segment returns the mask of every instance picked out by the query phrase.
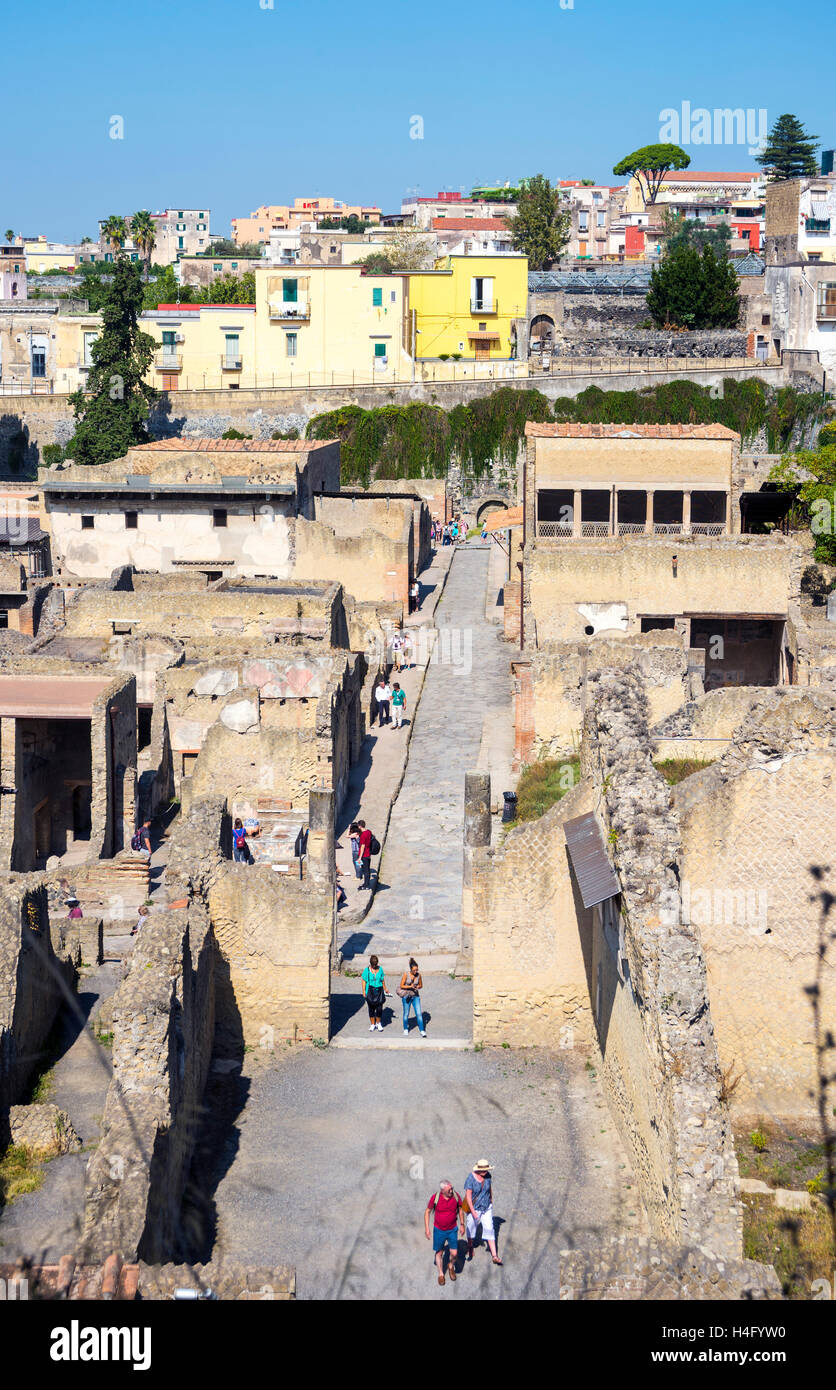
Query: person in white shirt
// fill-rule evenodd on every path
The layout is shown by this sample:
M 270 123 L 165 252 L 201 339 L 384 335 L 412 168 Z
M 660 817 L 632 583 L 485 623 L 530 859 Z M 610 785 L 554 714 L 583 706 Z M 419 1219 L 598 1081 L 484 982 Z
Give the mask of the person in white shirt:
M 375 698 L 377 703 L 378 723 L 381 726 L 390 722 L 390 702 L 392 692 L 387 680 L 381 676 L 375 688 Z
M 392 649 L 395 667 L 399 672 L 403 669 L 405 640 L 402 631 L 396 631 L 392 639 Z

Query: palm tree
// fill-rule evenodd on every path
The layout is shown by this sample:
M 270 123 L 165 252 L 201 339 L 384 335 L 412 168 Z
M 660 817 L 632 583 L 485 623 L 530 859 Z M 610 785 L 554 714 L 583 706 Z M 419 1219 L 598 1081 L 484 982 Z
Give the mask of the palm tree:
M 11 229 L 7 229 L 4 234 L 6 240 L 9 244 L 13 243 L 15 236 L 15 232 Z
M 128 231 L 125 218 L 117 215 L 110 215 L 102 224 L 101 231 L 102 237 L 109 242 L 114 255 L 122 248 L 128 236 Z
M 151 268 L 151 257 L 156 244 L 156 230 L 153 218 L 147 210 L 143 210 L 134 214 L 131 220 L 131 235 L 135 245 L 142 254 L 146 264 L 146 278 L 150 278 Z

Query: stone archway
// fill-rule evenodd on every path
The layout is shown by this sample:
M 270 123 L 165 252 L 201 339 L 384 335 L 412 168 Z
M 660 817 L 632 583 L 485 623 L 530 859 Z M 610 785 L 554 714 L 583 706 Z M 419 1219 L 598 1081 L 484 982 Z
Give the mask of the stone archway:
M 477 526 L 480 526 L 483 520 L 492 512 L 500 510 L 507 510 L 510 505 L 509 499 L 505 496 L 499 495 L 493 495 L 480 499 L 475 509 L 475 521 Z
M 529 329 L 529 354 L 537 354 L 552 350 L 554 346 L 555 336 L 555 321 L 549 314 L 538 314 L 531 321 Z

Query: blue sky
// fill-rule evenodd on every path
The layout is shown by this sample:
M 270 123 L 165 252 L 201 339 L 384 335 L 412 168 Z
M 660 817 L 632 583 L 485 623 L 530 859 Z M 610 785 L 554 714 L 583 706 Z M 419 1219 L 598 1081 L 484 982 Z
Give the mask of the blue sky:
M 675 8 L 659 0 L 575 0 L 569 9 L 556 0 L 436 0 L 388 5 L 327 0 L 269 0 L 92 0 L 43 0 L 4 67 L 5 154 L 0 194 L 0 228 L 62 240 L 94 234 L 99 216 L 172 206 L 211 207 L 213 233 L 228 234 L 230 217 L 299 195 L 322 194 L 397 210 L 407 189 L 424 193 L 533 174 L 614 182 L 611 166 L 635 147 L 659 139 L 660 111 L 680 106 L 767 109 L 769 125 L 783 111 L 795 112 L 828 148 L 836 146 L 836 114 L 822 61 L 836 40 L 834 0 L 807 0 L 801 24 L 779 0 L 762 0 L 756 9 L 715 0 Z M 693 168 L 748 169 L 755 165 L 744 145 L 685 146 Z M 124 139 L 108 136 L 113 115 L 124 119 Z M 423 119 L 423 139 L 410 139 L 410 120 Z

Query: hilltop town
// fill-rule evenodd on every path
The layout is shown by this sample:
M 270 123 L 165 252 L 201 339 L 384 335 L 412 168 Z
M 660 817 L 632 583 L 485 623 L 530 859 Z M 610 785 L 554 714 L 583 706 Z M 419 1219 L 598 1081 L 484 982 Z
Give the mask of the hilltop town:
M 792 166 L 701 172 L 657 145 L 615 165 L 613 185 L 529 175 L 514 185 L 406 196 L 397 210 L 306 195 L 235 217 L 219 237 L 209 207 L 106 215 L 81 243 L 6 232 L 0 264 L 0 1280 L 38 1299 L 451 1299 L 482 1299 L 779 1301 L 815 1297 L 836 1232 L 834 855 L 832 824 L 836 770 L 836 178 L 832 149 Z M 433 1261 L 421 1224 L 447 1173 L 456 1191 L 467 1172 L 496 1195 Z M 374 1231 L 397 1211 L 398 1237 L 384 1259 Z

